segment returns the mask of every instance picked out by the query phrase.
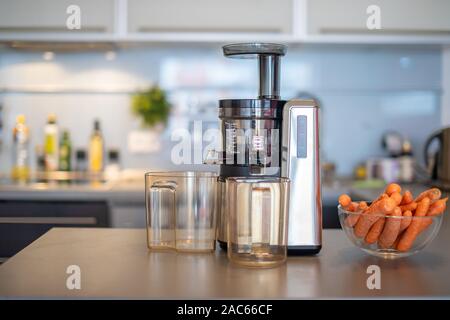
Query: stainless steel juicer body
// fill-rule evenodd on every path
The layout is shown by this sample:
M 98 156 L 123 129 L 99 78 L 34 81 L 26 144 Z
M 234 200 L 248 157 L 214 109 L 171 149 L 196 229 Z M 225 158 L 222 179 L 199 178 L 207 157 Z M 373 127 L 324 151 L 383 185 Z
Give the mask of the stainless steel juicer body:
M 218 239 L 221 247 L 225 250 L 227 241 L 227 210 L 225 181 L 226 177 L 285 177 L 291 179 L 288 234 L 288 254 L 294 255 L 319 253 L 321 246 L 322 215 L 321 202 L 318 115 L 318 107 L 312 100 L 294 100 L 287 102 L 279 98 L 279 60 L 286 52 L 285 46 L 277 44 L 266 44 L 252 43 L 223 46 L 224 56 L 244 58 L 258 57 L 260 81 L 258 99 L 241 99 L 219 100 L 219 115 L 222 138 L 222 149 L 218 155 L 220 166 L 219 187 Z
M 319 140 L 319 108 L 314 100 L 290 100 L 283 106 L 281 176 L 290 178 L 291 183 L 289 207 L 288 242 L 288 254 L 314 254 L 320 252 L 322 240 L 322 216 L 321 191 Z

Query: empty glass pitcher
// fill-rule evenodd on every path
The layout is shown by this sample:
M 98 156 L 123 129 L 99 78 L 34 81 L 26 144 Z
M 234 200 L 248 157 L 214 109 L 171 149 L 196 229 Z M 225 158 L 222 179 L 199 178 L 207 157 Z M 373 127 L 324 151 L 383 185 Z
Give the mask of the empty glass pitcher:
M 153 249 L 175 249 L 179 251 L 213 251 L 215 247 L 216 221 L 216 214 L 217 174 L 210 172 L 150 172 L 145 175 L 146 192 L 147 234 L 148 248 Z
M 231 262 L 250 267 L 272 267 L 285 263 L 287 255 L 287 243 L 289 196 L 289 178 L 227 178 L 226 183 L 228 198 L 227 204 L 228 212 L 228 256 Z

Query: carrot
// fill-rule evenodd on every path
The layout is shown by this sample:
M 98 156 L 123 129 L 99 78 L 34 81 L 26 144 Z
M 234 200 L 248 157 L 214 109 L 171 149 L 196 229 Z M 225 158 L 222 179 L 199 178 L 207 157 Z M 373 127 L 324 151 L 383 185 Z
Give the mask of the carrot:
M 426 216 L 436 216 L 443 213 L 445 211 L 446 207 L 446 203 L 448 199 L 448 197 L 444 198 L 436 201 L 435 203 L 431 204 Z M 423 218 L 422 221 L 422 225 L 421 223 L 419 234 L 423 231 L 427 229 L 429 225 L 433 224 L 433 219 L 431 218 Z
M 378 198 L 371 202 L 371 205 L 370 203 L 369 208 L 376 204 L 378 202 L 384 199 L 390 198 L 389 197 L 386 193 L 382 193 Z
M 367 209 L 368 207 L 368 206 L 367 202 L 363 201 L 362 200 L 359 204 L 358 209 L 358 211 L 362 211 Z
M 401 219 L 400 230 L 399 232 L 401 233 L 404 230 L 410 225 L 412 218 L 412 212 L 409 210 L 403 212 L 403 218 Z
M 385 218 L 380 218 L 374 223 L 367 234 L 365 238 L 366 243 L 371 244 L 375 243 L 378 239 L 383 230 L 383 228 L 385 224 Z
M 397 250 L 404 252 L 409 250 L 413 244 L 416 238 L 420 232 L 423 219 L 420 218 L 416 219 L 413 218 L 413 220 L 405 231 L 400 240 L 397 246 Z M 415 213 L 414 217 L 422 217 L 426 216 L 430 206 L 431 201 L 429 197 L 424 197 L 419 203 Z
M 427 190 L 426 190 L 420 194 L 419 195 L 415 200 L 415 202 L 419 202 L 425 198 L 428 197 L 431 201 L 433 203 L 438 200 L 441 196 L 441 191 L 437 188 L 432 188 Z
M 423 231 L 428 228 L 428 226 L 432 224 L 433 220 L 432 218 L 422 218 L 423 221 L 422 222 L 419 230 L 419 234 Z
M 389 198 L 389 195 L 385 193 L 382 194 L 374 201 L 377 202 L 381 200 Z M 373 201 L 372 205 L 374 203 Z
M 440 199 L 435 202 L 435 203 L 431 204 L 429 209 L 426 215 L 432 217 L 441 214 L 445 211 L 446 207 L 446 203 L 449 197 L 445 197 L 447 198 Z M 419 233 L 423 231 L 428 228 L 428 226 L 432 224 L 434 219 L 430 218 L 423 218 L 423 219 Z
M 356 211 L 359 205 L 357 202 L 352 202 L 351 197 L 346 194 L 342 194 L 339 198 L 338 200 L 343 209 L 347 211 Z
M 425 218 L 419 218 L 419 219 L 421 222 L 418 233 L 416 237 L 422 233 L 424 231 L 433 223 L 433 219 L 431 218 L 423 217 Z
M 395 183 L 392 183 L 386 186 L 385 193 L 390 196 L 394 193 L 396 192 L 400 193 L 401 191 L 401 186 Z
M 358 211 L 359 205 L 359 203 L 357 202 L 352 202 L 349 206 L 348 211 L 350 211 L 354 212 Z
M 374 203 L 367 209 L 363 212 L 363 214 L 358 221 L 355 226 L 354 231 L 355 236 L 359 238 L 364 238 L 367 234 L 370 228 L 380 217 L 379 214 L 384 215 L 388 214 L 392 212 L 396 206 L 395 201 L 390 198 L 385 198 Z
M 339 203 L 344 209 L 350 205 L 352 201 L 350 196 L 346 194 L 343 194 L 339 196 L 338 201 Z
M 402 211 L 402 212 L 411 211 L 411 212 L 415 210 L 416 210 L 418 204 L 416 203 L 418 202 L 412 202 L 410 203 L 405 205 L 401 205 L 400 207 Z
M 400 205 L 406 205 L 412 203 L 414 200 L 414 198 L 412 194 L 408 189 L 403 195 L 402 201 L 401 201 Z
M 388 248 L 392 246 L 396 239 L 399 233 L 401 225 L 402 219 L 399 217 L 402 217 L 402 212 L 400 208 L 396 207 L 393 211 L 392 218 L 387 216 L 385 225 L 383 230 L 378 240 L 378 245 L 382 248 Z
M 346 217 L 345 222 L 345 224 L 349 227 L 353 227 L 358 221 L 361 215 L 359 214 L 350 214 Z M 355 211 L 361 212 L 367 209 L 368 207 L 367 203 L 365 201 L 361 201 L 358 205 L 357 209 Z
M 446 208 L 446 203 L 448 199 L 448 197 L 441 199 L 432 204 L 431 205 L 427 214 L 427 216 L 435 216 L 440 214 L 444 212 Z
M 394 242 L 391 247 L 391 248 L 395 248 L 393 249 L 397 248 L 398 243 L 400 240 L 404 232 L 399 232 L 399 233 L 396 240 Z
M 402 193 L 396 192 L 393 193 L 389 196 L 394 200 L 397 206 L 400 205 L 401 202 L 403 198 L 401 194 Z
M 359 206 L 359 204 L 355 202 L 352 202 L 351 198 L 348 194 L 343 194 L 339 196 L 338 201 L 342 208 L 347 211 L 353 212 L 357 210 Z M 350 227 L 354 227 L 353 226 L 357 221 L 359 219 L 359 215 L 356 214 L 354 215 L 351 214 L 347 216 L 345 220 L 345 224 Z

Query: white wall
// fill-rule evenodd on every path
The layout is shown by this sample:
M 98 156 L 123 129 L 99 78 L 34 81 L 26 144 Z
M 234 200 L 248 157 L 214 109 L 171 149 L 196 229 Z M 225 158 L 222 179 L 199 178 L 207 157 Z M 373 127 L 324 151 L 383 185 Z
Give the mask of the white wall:
M 215 126 L 217 117 L 217 100 L 223 98 L 247 98 L 256 96 L 257 80 L 256 62 L 223 58 L 220 47 L 210 48 L 150 47 L 118 50 L 113 61 L 106 60 L 104 52 L 56 53 L 53 61 L 44 61 L 41 53 L 15 52 L 0 52 L 0 97 L 5 109 L 5 147 L 0 153 L 0 171 L 9 171 L 11 131 L 16 115 L 24 112 L 32 129 L 33 145 L 43 142 L 42 132 L 47 114 L 53 111 L 58 117 L 60 125 L 71 131 L 75 146 L 86 146 L 94 117 L 101 119 L 107 145 L 121 148 L 124 167 L 136 168 L 175 168 L 169 157 L 172 144 L 169 137 L 173 129 L 183 127 L 191 129 L 193 119 L 204 119 Z M 321 144 L 326 160 L 336 162 L 339 174 L 351 174 L 354 166 L 369 157 L 384 155 L 380 142 L 382 133 L 388 130 L 397 130 L 409 137 L 419 156 L 426 136 L 441 125 L 442 58 L 439 48 L 405 46 L 332 47 L 323 45 L 315 47 L 290 48 L 282 63 L 282 95 L 286 98 L 297 97 L 301 91 L 318 96 L 323 106 L 323 140 Z M 130 112 L 130 92 L 157 82 L 169 92 L 174 108 L 169 127 L 160 139 L 163 147 L 160 152 L 146 155 L 132 155 L 127 150 L 126 136 L 131 130 L 139 128 L 139 123 Z M 448 124 L 450 120 L 448 94 L 443 99 L 446 108 L 442 113 Z M 448 71 L 450 65 L 447 51 L 444 62 Z M 449 83 L 447 71 L 445 81 L 447 89 Z M 37 93 L 49 91 L 55 93 Z

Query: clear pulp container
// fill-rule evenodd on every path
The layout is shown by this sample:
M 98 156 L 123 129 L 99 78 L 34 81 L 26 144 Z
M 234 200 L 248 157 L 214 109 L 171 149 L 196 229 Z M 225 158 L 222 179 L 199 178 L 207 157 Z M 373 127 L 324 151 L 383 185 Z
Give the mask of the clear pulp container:
M 146 195 L 147 233 L 147 240 L 149 249 L 174 249 L 178 251 L 197 252 L 210 252 L 215 250 L 216 220 L 216 214 L 217 174 L 210 172 L 150 172 L 145 175 Z
M 228 197 L 227 201 L 228 215 L 228 256 L 231 262 L 248 267 L 274 267 L 285 263 L 287 256 L 287 243 L 289 196 L 289 178 L 227 178 L 226 185 Z

